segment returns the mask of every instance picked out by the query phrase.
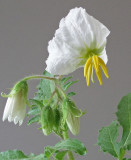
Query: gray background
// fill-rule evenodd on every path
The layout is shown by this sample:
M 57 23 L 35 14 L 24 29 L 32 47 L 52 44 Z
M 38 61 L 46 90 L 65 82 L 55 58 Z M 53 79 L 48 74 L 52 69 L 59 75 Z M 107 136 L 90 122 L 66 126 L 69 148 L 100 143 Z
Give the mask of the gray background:
M 68 12 L 71 8 L 80 6 L 86 8 L 87 12 L 95 17 L 106 25 L 111 31 L 111 33 L 108 39 L 107 48 L 107 52 L 109 60 L 107 65 L 110 77 L 107 81 L 103 74 L 103 86 L 100 86 L 97 81 L 93 86 L 91 83 L 90 87 L 86 87 L 86 83 L 83 74 L 83 69 L 79 69 L 73 73 L 74 79 L 79 79 L 79 83 L 72 88 L 78 93 L 74 98 L 77 104 L 77 106 L 87 110 L 87 115 L 84 116 L 81 121 L 81 130 L 80 134 L 77 138 L 84 142 L 88 150 L 88 155 L 85 157 L 76 159 L 103 160 L 113 160 L 112 157 L 99 151 L 99 147 L 95 146 L 97 140 L 98 130 L 103 126 L 110 124 L 115 118 L 115 113 L 117 109 L 117 105 L 122 96 L 123 96 L 131 91 L 131 50 L 130 52 L 131 44 L 131 0 L 0 0 L 0 91 L 8 92 L 7 88 L 11 88 L 15 82 L 29 74 L 41 74 L 46 66 L 45 61 L 48 56 L 47 47 L 48 42 L 53 36 L 55 31 L 58 27 L 59 22 L 62 17 L 66 16 Z M 12 123 L 5 122 L 3 123 L 0 119 L 0 151 L 4 151 L 10 149 L 20 149 L 27 153 L 33 152 L 37 154 L 43 152 L 43 147 L 46 145 L 53 145 L 58 142 L 59 139 L 53 135 L 46 137 L 40 131 L 36 129 L 39 126 L 33 125 L 29 127 L 26 124 L 27 118 L 21 127 L 16 126 Z M 35 87 L 39 81 L 31 81 L 29 84 L 30 88 L 29 97 L 33 96 L 33 91 L 35 91 Z M 0 100 L 0 114 L 1 120 L 6 100 L 7 99 L 2 98 Z

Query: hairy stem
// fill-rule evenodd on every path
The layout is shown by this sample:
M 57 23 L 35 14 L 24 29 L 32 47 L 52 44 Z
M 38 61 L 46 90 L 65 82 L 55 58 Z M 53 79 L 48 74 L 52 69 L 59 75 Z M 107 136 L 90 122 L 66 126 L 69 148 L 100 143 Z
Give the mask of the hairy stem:
M 54 95 L 55 95 L 56 91 L 56 89 L 52 94 L 49 100 L 48 104 L 49 106 L 51 102 Z
M 68 151 L 68 154 L 69 160 L 75 160 L 72 152 L 70 151 Z M 69 138 L 68 133 L 68 131 L 67 131 L 63 132 L 64 141 L 65 140 Z
M 22 80 L 28 81 L 26 80 L 37 79 L 45 79 L 52 80 L 56 80 L 56 78 L 44 76 L 42 75 L 35 75 L 27 77 L 26 77 Z

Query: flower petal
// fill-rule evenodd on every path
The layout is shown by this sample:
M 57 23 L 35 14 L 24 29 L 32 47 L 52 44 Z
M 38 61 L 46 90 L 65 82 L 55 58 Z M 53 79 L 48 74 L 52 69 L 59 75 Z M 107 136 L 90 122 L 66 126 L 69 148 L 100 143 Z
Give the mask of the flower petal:
M 6 105 L 4 111 L 2 120 L 5 121 L 8 117 L 10 114 L 12 106 L 13 101 L 12 97 L 9 97 L 7 100 Z
M 68 74 L 72 72 L 83 65 L 83 64 L 79 63 L 83 60 L 79 57 L 83 56 L 83 54 L 87 54 L 86 50 L 86 46 L 91 47 L 92 49 L 96 47 L 102 47 L 100 46 L 106 43 L 106 38 L 109 34 L 110 32 L 109 31 L 104 25 L 94 18 L 86 13 L 85 9 L 81 8 L 76 8 L 71 10 L 70 10 L 69 14 L 64 18 L 60 21 L 59 29 L 57 29 L 54 37 L 49 43 L 48 48 L 49 56 L 46 62 L 47 66 L 46 70 L 51 73 L 57 75 L 63 75 Z
M 99 57 L 103 60 L 106 65 L 108 61 L 107 53 L 106 55 L 106 51 L 105 48 Z

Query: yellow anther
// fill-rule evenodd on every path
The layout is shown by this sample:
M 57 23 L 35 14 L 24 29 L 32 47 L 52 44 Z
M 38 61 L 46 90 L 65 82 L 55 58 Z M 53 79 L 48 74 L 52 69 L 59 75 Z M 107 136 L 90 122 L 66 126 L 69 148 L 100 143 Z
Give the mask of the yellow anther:
M 96 71 L 98 71 L 99 64 L 98 60 L 98 56 L 93 56 L 94 68 L 95 66 Z
M 101 86 L 103 84 L 102 80 L 100 67 L 98 65 L 98 70 L 97 72 L 95 68 L 95 71 L 100 84 Z
M 91 85 L 90 84 L 90 80 L 91 78 L 93 83 L 94 83 L 93 76 L 93 68 L 95 71 L 100 84 L 101 85 L 103 84 L 102 79 L 100 65 L 106 77 L 109 78 L 109 77 L 108 73 L 107 68 L 104 62 L 101 58 L 96 55 L 94 56 L 93 56 L 89 58 L 88 59 L 85 65 L 84 70 L 84 75 L 86 78 L 87 86 Z
M 104 62 L 101 58 L 98 57 L 99 63 L 106 77 L 109 78 L 108 71 L 106 66 Z
M 88 69 L 88 68 L 90 65 L 92 61 L 92 60 L 91 56 L 90 59 L 89 57 L 84 67 L 84 77 L 86 77 Z
M 91 63 L 88 69 L 86 77 L 87 85 L 88 86 L 89 86 L 91 77 L 92 67 L 92 63 Z

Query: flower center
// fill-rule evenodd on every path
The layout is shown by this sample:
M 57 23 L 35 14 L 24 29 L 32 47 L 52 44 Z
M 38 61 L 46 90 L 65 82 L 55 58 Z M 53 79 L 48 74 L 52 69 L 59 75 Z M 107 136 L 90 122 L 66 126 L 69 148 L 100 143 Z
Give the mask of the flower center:
M 87 86 L 89 86 L 90 82 L 90 78 L 94 84 L 93 75 L 93 69 L 95 70 L 97 77 L 99 81 L 100 85 L 102 85 L 102 80 L 100 66 L 103 71 L 106 77 L 109 78 L 109 77 L 108 73 L 107 68 L 104 62 L 101 58 L 96 55 L 93 56 L 88 58 L 84 67 L 84 77 L 86 77 Z

